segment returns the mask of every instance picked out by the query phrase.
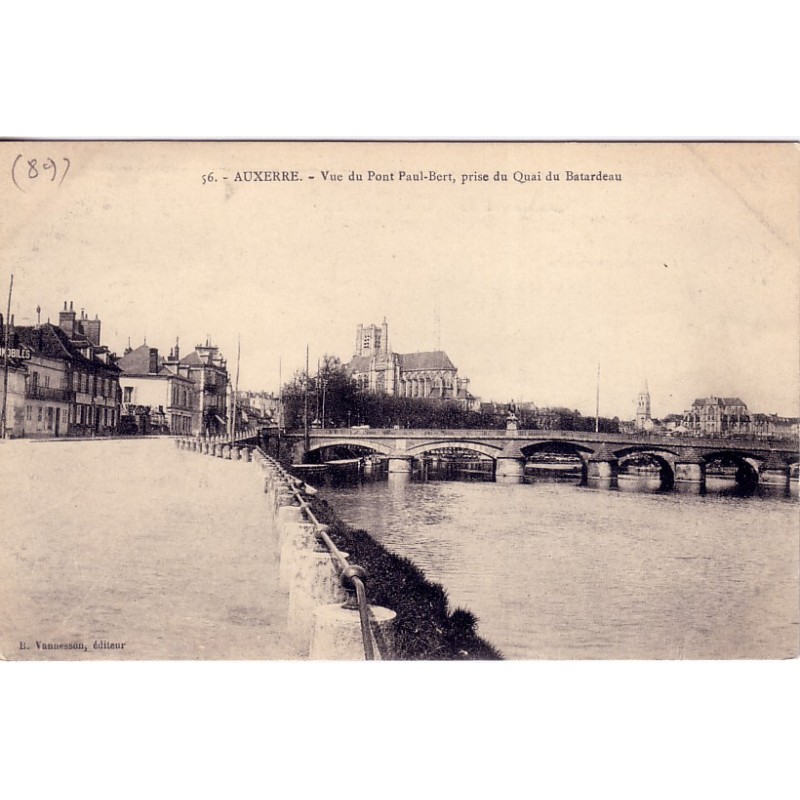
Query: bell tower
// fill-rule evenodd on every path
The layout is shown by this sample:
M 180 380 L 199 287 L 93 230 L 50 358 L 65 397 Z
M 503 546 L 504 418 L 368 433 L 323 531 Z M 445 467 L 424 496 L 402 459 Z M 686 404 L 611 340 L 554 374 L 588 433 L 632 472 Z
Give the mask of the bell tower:
M 647 382 L 645 379 L 643 389 L 639 392 L 637 400 L 637 407 L 635 421 L 636 430 L 644 430 L 648 429 L 652 426 L 651 415 L 651 400 Z

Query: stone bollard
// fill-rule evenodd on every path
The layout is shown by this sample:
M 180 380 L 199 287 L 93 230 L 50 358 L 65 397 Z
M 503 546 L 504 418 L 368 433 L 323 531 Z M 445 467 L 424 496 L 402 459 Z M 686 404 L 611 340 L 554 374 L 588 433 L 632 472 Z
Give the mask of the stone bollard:
M 238 461 L 241 459 L 241 448 L 237 445 L 231 446 L 231 460 Z
M 286 536 L 286 530 L 287 526 L 306 522 L 305 517 L 300 507 L 295 505 L 283 505 L 276 508 L 275 519 L 275 526 L 279 547 L 282 546 Z
M 280 552 L 279 585 L 285 591 L 289 591 L 291 576 L 295 573 L 297 557 L 299 552 L 312 550 L 316 541 L 313 524 L 305 522 L 284 523 L 284 534 Z
M 221 448 L 221 457 L 226 460 L 231 460 L 231 448 L 229 444 L 224 444 Z
M 246 462 L 250 462 L 252 459 L 252 452 L 250 448 L 246 447 L 243 450 L 243 460 Z
M 360 617 L 358 609 L 351 609 L 338 604 L 325 604 L 317 607 L 314 612 L 314 622 L 309 653 L 310 660 L 335 660 L 356 661 L 365 659 Z M 375 660 L 386 660 L 392 658 L 394 647 L 394 623 L 397 615 L 394 611 L 378 606 L 370 606 L 369 610 L 374 656 Z
M 293 495 L 281 487 L 276 487 L 273 491 L 274 497 L 273 512 L 273 516 L 276 516 L 281 506 L 289 506 L 293 505 L 295 499 Z
M 314 611 L 318 606 L 330 604 L 343 604 L 347 599 L 347 593 L 342 584 L 333 558 L 325 547 L 321 552 L 313 549 L 296 552 L 289 580 L 289 599 L 287 617 L 287 630 L 290 640 L 303 657 L 308 657 L 314 624 Z M 346 558 L 348 553 L 341 553 Z

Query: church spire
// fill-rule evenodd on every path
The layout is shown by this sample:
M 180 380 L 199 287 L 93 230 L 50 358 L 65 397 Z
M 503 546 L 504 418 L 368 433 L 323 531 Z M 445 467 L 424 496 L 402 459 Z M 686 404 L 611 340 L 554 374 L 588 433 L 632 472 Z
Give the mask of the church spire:
M 635 422 L 637 430 L 647 430 L 652 427 L 651 410 L 651 400 L 646 376 L 643 382 L 643 388 L 639 393 L 637 400 L 637 406 Z

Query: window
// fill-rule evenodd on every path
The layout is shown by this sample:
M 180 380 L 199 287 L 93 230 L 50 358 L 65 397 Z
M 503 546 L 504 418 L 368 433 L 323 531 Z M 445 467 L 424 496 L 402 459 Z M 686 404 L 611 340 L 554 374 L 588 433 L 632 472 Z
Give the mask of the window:
M 37 406 L 37 422 L 41 423 L 43 419 L 43 409 L 41 406 Z
M 52 431 L 53 427 L 53 407 L 47 407 L 47 429 Z
M 32 421 L 32 406 L 28 405 L 26 408 L 26 421 Z
M 45 373 L 44 378 L 44 386 L 45 388 L 49 388 L 50 384 L 50 375 Z
M 133 391 L 133 387 L 129 386 L 124 387 L 124 403 L 128 404 L 132 403 Z

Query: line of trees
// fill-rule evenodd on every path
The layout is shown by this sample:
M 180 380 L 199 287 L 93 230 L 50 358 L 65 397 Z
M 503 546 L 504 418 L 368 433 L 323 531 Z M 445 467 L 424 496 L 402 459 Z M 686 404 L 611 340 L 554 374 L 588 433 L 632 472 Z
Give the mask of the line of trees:
M 481 412 L 465 410 L 457 402 L 398 397 L 361 390 L 352 379 L 338 357 L 327 354 L 320 362 L 316 374 L 307 375 L 304 371 L 297 371 L 283 387 L 283 416 L 285 428 L 304 428 L 307 404 L 308 423 L 331 428 L 341 428 L 362 425 L 379 428 L 501 429 L 505 427 L 509 405 L 499 405 Z M 526 409 L 517 411 L 520 428 L 534 429 L 544 427 L 565 430 L 594 430 L 595 421 L 593 417 L 582 417 L 579 412 L 566 409 L 553 409 L 543 415 L 537 411 Z M 600 432 L 619 432 L 618 419 L 600 418 Z

